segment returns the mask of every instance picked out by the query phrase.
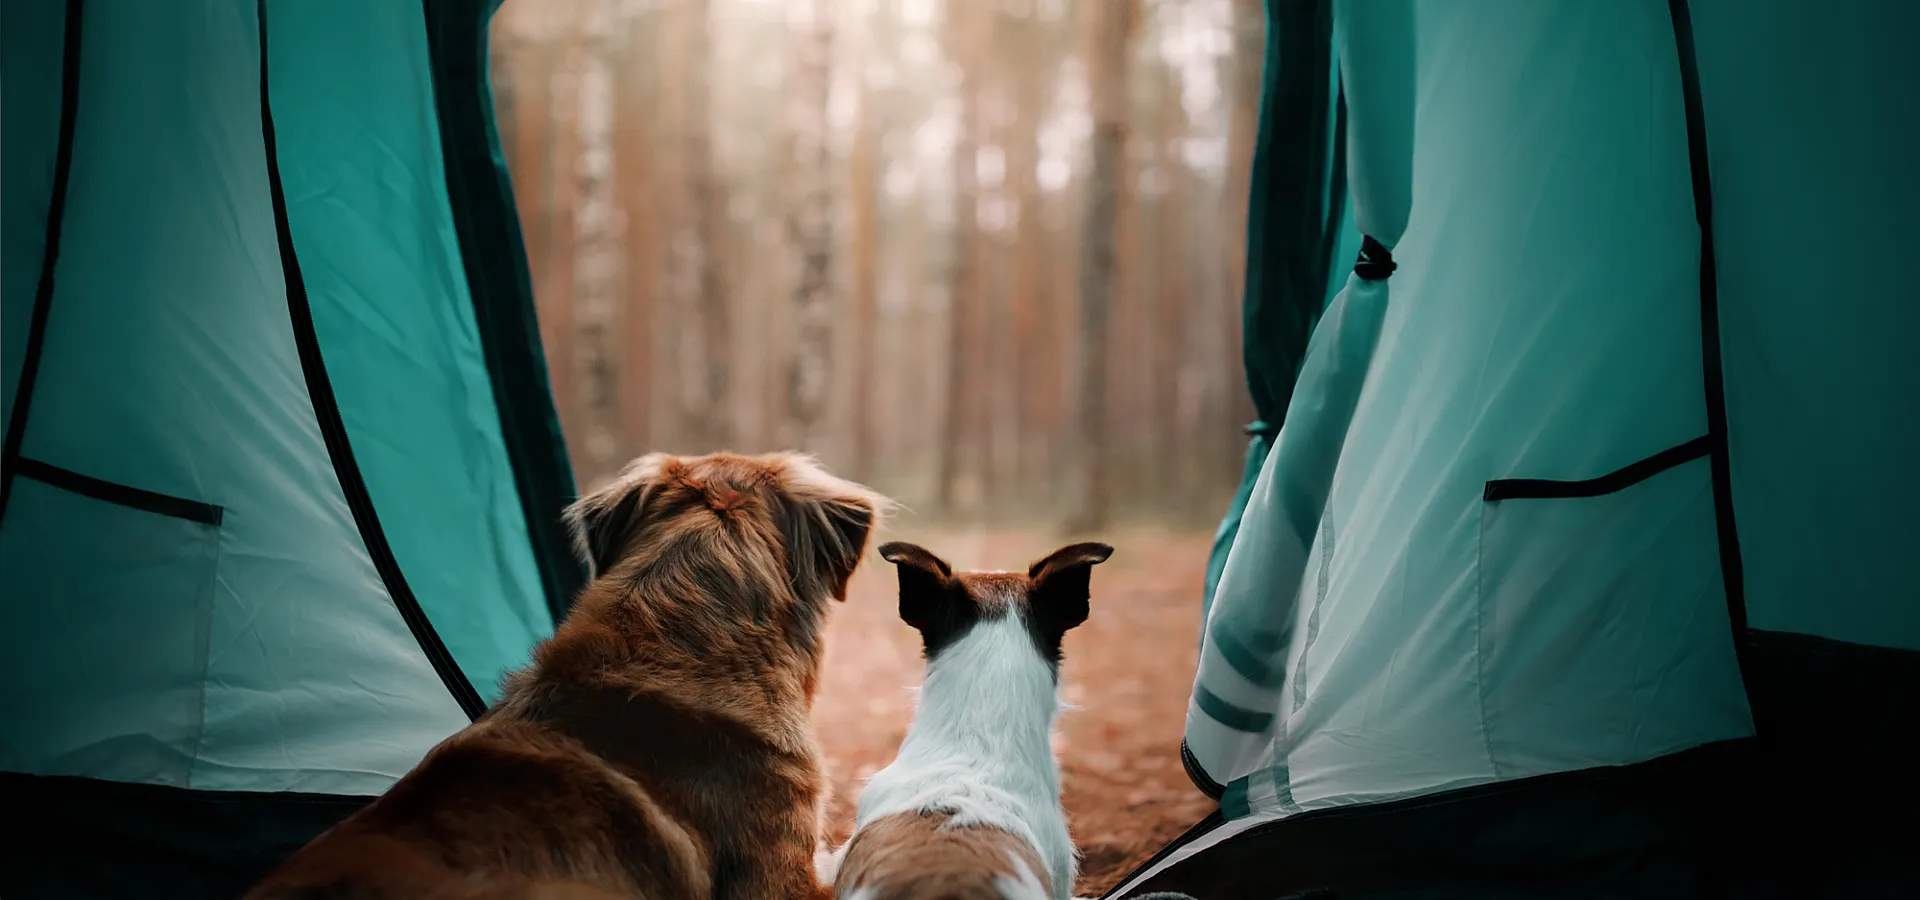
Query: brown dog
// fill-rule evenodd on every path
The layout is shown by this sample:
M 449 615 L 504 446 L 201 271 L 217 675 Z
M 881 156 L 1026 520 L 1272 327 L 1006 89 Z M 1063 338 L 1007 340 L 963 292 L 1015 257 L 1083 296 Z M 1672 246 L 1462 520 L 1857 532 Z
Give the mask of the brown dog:
M 657 454 L 633 461 L 612 484 L 584 497 L 567 512 L 578 547 L 596 575 L 554 636 L 535 648 L 532 666 L 507 678 L 504 696 L 475 723 L 441 743 L 380 799 L 313 841 L 250 893 L 249 898 L 708 897 L 756 900 L 826 896 L 813 875 L 822 792 L 817 750 L 809 719 L 821 658 L 827 599 L 842 599 L 885 499 L 864 487 L 833 477 L 801 455 L 675 457 Z

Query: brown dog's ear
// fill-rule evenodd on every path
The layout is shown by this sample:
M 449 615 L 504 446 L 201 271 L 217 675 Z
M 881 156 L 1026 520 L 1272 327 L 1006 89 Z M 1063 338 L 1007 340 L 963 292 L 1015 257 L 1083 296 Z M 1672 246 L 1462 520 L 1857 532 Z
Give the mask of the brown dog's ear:
M 848 582 L 863 558 L 872 532 L 890 501 L 863 486 L 832 476 L 806 456 L 788 454 L 783 457 L 785 469 L 782 487 L 784 504 L 783 531 L 787 542 L 792 582 L 805 598 L 824 594 L 842 602 L 846 599 Z
M 563 518 L 570 532 L 576 553 L 590 568 L 589 577 L 598 577 L 611 569 L 626 551 L 627 543 L 638 530 L 647 501 L 667 471 L 679 463 L 672 456 L 656 453 L 641 457 L 628 464 L 614 479 L 582 496 L 565 510 Z
M 1108 559 L 1115 548 L 1105 543 L 1087 542 L 1063 546 L 1029 567 L 1029 601 L 1036 617 L 1051 630 L 1063 632 L 1084 622 L 1089 614 L 1091 567 Z
M 940 618 L 944 606 L 956 598 L 950 580 L 953 571 L 947 562 L 923 547 L 911 543 L 895 541 L 881 545 L 877 550 L 882 558 L 896 565 L 899 582 L 899 607 L 902 620 L 914 628 L 924 631 Z

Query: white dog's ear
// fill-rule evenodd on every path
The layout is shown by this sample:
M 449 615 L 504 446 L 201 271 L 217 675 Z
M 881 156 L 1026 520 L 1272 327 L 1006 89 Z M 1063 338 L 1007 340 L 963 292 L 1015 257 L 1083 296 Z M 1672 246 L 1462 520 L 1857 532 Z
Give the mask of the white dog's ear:
M 1084 622 L 1089 613 L 1091 567 L 1107 560 L 1115 550 L 1111 545 L 1095 542 L 1086 542 L 1061 547 L 1029 567 L 1029 600 L 1036 616 L 1042 618 L 1051 629 L 1063 632 Z
M 626 551 L 628 541 L 639 529 L 648 500 L 665 475 L 681 463 L 669 454 L 654 453 L 634 460 L 612 479 L 581 497 L 567 508 L 563 516 L 579 558 L 590 567 L 590 577 L 597 577 L 609 571 Z
M 924 547 L 906 542 L 896 541 L 881 545 L 877 550 L 883 559 L 895 564 L 899 583 L 899 610 L 902 620 L 912 627 L 923 631 L 944 618 L 942 614 L 953 604 L 967 600 L 964 590 L 951 581 L 952 569 L 948 563 Z

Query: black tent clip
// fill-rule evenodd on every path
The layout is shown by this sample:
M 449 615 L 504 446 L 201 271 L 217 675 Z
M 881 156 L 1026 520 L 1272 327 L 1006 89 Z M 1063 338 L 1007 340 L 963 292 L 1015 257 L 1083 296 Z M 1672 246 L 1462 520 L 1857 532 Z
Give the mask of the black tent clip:
M 1371 236 L 1363 235 L 1362 244 L 1358 259 L 1354 267 L 1355 274 L 1363 280 L 1370 281 L 1386 280 L 1397 267 L 1389 250 Z

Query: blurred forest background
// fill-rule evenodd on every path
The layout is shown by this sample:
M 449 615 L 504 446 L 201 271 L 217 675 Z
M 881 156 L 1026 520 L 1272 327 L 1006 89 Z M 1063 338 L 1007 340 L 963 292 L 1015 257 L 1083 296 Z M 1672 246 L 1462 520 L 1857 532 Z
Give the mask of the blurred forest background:
M 491 68 L 501 131 L 523 223 L 552 381 L 580 483 L 589 485 L 640 452 L 803 448 L 934 518 L 959 522 L 1046 521 L 1081 530 L 1117 519 L 1209 526 L 1223 510 L 1237 480 L 1250 408 L 1241 371 L 1238 306 L 1264 35 L 1260 0 L 521 0 L 504 4 L 493 24 Z
M 1199 594 L 1212 529 L 1236 485 L 1251 411 L 1240 362 L 1239 302 L 1265 28 L 1262 0 L 508 0 L 494 18 L 491 67 L 502 140 L 517 193 L 551 377 L 578 480 L 589 486 L 641 452 L 801 448 L 908 504 L 911 534 L 962 567 L 1004 567 L 1036 558 L 1072 532 L 1112 541 L 1121 550 L 1095 577 L 1096 613 L 1068 636 L 1061 692 L 1083 708 L 1064 717 L 1058 741 L 1066 803 L 1084 863 L 1076 894 L 1097 895 L 1212 807 L 1188 782 L 1177 756 L 1190 684 L 1198 644 Z M 892 571 L 870 564 L 854 580 L 858 599 L 832 619 L 817 720 L 831 784 L 834 839 L 847 837 L 861 780 L 891 759 L 908 722 L 921 661 L 917 638 L 897 620 Z

